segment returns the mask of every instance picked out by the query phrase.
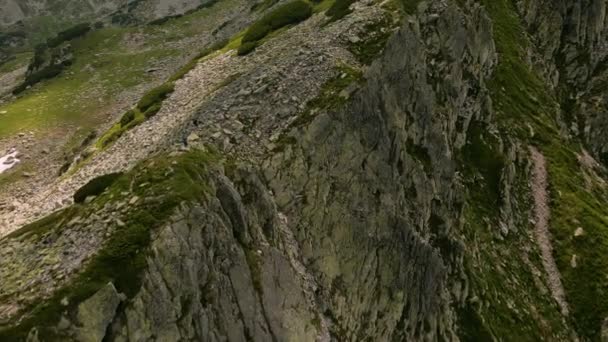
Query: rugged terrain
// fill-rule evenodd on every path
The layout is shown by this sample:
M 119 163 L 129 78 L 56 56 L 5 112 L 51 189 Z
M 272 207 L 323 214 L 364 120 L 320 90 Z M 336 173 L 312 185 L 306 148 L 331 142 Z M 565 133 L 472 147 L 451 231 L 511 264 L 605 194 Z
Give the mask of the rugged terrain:
M 221 0 L 188 13 L 150 23 L 148 19 L 96 27 L 43 52 L 13 49 L 10 61 L 0 65 L 0 89 L 7 89 L 0 110 L 0 148 L 16 147 L 23 162 L 0 175 L 3 203 L 0 219 L 0 339 L 4 341 L 176 341 L 181 340 L 228 341 L 389 341 L 604 341 L 608 339 L 608 234 L 605 82 L 608 32 L 605 0 L 559 0 L 332 1 L 306 2 L 311 16 L 272 30 L 251 44 L 250 32 L 291 2 Z M 74 60 L 55 76 L 38 80 L 16 94 L 13 90 L 32 72 L 37 56 Z M 156 18 L 174 14 L 152 11 Z

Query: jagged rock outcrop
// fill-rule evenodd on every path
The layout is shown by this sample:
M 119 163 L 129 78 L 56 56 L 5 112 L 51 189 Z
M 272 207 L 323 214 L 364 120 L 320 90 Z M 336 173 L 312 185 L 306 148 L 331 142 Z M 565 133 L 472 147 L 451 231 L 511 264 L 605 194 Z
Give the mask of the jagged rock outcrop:
M 172 219 L 172 223 L 161 230 L 152 245 L 147 271 L 141 289 L 121 316 L 117 317 L 110 330 L 109 339 L 140 341 L 151 339 L 168 340 L 192 339 L 199 340 L 316 340 L 318 336 L 328 340 L 326 324 L 314 299 L 315 283 L 297 258 L 299 253 L 290 231 L 267 191 L 255 176 L 249 175 L 240 185 L 248 190 L 241 195 L 226 178 L 220 177 L 214 186 L 217 197 L 203 204 L 183 207 Z M 248 201 L 241 196 L 250 196 L 257 201 Z
M 106 334 L 107 328 L 112 321 L 118 307 L 123 299 L 124 295 L 120 295 L 112 283 L 108 284 L 92 296 L 78 306 L 77 313 L 77 322 L 81 327 L 77 328 L 77 340 L 82 341 L 93 342 L 102 341 Z
M 606 37 L 608 30 L 606 23 L 606 2 L 602 0 L 574 1 L 563 0 L 561 1 L 518 1 L 518 5 L 534 42 L 534 47 L 540 54 L 540 62 L 548 66 L 556 86 L 558 81 L 564 82 L 567 86 L 584 87 L 594 75 L 597 67 L 603 62 L 607 55 Z
M 607 3 L 603 0 L 575 1 L 562 0 L 564 1 L 519 1 L 518 6 L 526 23 L 534 46 L 532 55 L 537 66 L 545 69 L 553 87 L 558 87 L 563 94 L 562 100 L 564 123 L 571 132 L 582 137 L 591 150 L 598 159 L 606 160 L 608 148 L 604 133 L 608 127 L 606 120 L 607 106 L 603 93 L 607 73 L 606 62 L 608 55 L 608 46 Z

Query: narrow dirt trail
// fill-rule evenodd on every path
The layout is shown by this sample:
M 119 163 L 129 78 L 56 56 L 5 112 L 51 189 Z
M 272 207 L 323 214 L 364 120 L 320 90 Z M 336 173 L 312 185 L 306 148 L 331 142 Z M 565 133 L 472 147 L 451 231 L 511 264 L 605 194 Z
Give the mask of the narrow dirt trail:
M 549 202 L 546 162 L 545 158 L 535 147 L 530 147 L 530 152 L 533 163 L 532 178 L 531 187 L 534 200 L 535 230 L 535 235 L 539 249 L 541 253 L 542 263 L 548 278 L 548 285 L 553 297 L 558 303 L 564 316 L 568 316 L 569 310 L 564 289 L 561 281 L 561 277 L 555 261 L 553 257 L 553 250 L 549 228 L 550 211 Z

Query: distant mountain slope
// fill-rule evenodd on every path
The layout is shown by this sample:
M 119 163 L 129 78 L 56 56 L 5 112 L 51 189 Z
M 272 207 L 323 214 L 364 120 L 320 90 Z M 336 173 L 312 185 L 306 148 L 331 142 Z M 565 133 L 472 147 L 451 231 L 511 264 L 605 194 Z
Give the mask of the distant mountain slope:
M 78 0 L 0 0 L 0 26 L 9 26 L 23 20 L 37 20 L 41 17 L 47 17 L 43 20 L 53 21 L 58 20 L 62 21 L 67 20 L 98 18 L 99 15 L 108 15 L 122 8 L 138 9 L 143 8 L 147 9 L 150 17 L 158 17 L 170 14 L 181 13 L 197 6 L 205 2 L 204 0 L 88 0 L 84 1 Z
M 56 33 L 73 25 L 85 22 L 102 22 L 123 25 L 130 25 L 136 23 L 142 23 L 169 16 L 178 15 L 216 1 L 212 0 L 85 0 L 0 0 L 0 50 L 5 50 L 9 47 L 27 45 L 31 46 L 42 42 Z M 11 44 L 4 44 L 5 41 Z

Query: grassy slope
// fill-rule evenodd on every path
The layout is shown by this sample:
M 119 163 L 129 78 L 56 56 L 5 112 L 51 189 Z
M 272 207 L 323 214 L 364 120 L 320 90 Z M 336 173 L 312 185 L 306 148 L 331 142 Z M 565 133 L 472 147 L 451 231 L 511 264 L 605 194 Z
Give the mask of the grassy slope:
M 205 9 L 183 17 L 171 20 L 159 26 L 148 26 L 141 28 L 106 28 L 96 31 L 73 43 L 75 51 L 75 63 L 60 76 L 37 86 L 15 101 L 0 107 L 0 111 L 8 111 L 0 119 L 0 138 L 28 129 L 57 129 L 64 125 L 74 125 L 87 128 L 99 125 L 105 118 L 99 114 L 120 94 L 128 91 L 141 84 L 146 84 L 154 79 L 145 72 L 153 61 L 186 55 L 191 51 L 181 49 L 171 43 L 195 36 L 212 28 L 204 24 L 206 18 L 235 4 L 235 0 L 221 1 L 210 9 Z M 143 46 L 129 47 L 124 41 L 134 34 L 142 34 L 146 36 L 146 42 Z
M 586 185 L 583 169 L 576 159 L 581 149 L 578 141 L 570 141 L 560 136 L 557 121 L 558 103 L 544 83 L 525 62 L 524 52 L 528 39 L 510 0 L 484 0 L 486 7 L 494 22 L 495 37 L 500 54 L 500 62 L 490 86 L 501 129 L 509 134 L 538 147 L 547 158 L 552 204 L 551 231 L 553 235 L 554 253 L 562 278 L 571 309 L 573 322 L 580 337 L 598 341 L 602 319 L 608 315 L 608 249 L 608 190 L 596 180 Z M 584 237 L 574 239 L 573 234 L 578 225 L 587 231 Z M 573 254 L 578 256 L 578 268 L 572 268 L 569 263 Z M 534 137 L 530 137 L 529 128 L 535 131 Z
M 84 21 L 83 19 L 77 19 L 74 17 L 83 15 L 88 16 L 93 12 L 89 1 L 77 1 L 54 0 L 48 1 L 46 9 L 49 14 L 38 16 L 31 16 L 21 21 L 23 31 L 27 33 L 31 46 L 41 43 L 56 33 L 69 27 Z M 34 4 L 25 4 L 23 8 L 27 15 L 30 7 L 38 7 Z M 49 13 L 55 13 L 61 15 L 52 15 Z M 98 19 L 94 17 L 91 21 Z M 33 12 L 28 15 L 35 14 Z
M 525 210 L 532 206 L 524 166 L 520 165 L 512 195 L 520 205 L 518 213 L 517 232 L 498 239 L 499 209 L 502 199 L 500 182 L 505 160 L 500 151 L 498 137 L 489 134 L 484 124 L 475 122 L 469 129 L 469 141 L 463 151 L 462 162 L 469 192 L 465 209 L 465 239 L 468 245 L 476 247 L 467 253 L 465 264 L 472 281 L 472 288 L 479 301 L 462 309 L 459 316 L 462 324 L 461 338 L 466 341 L 490 340 L 490 336 L 508 341 L 568 340 L 568 330 L 564 327 L 558 306 L 545 291 L 538 288 L 526 259 L 542 272 L 540 257 L 536 248 L 527 251 L 525 246 L 535 246 L 531 236 L 532 226 L 527 219 Z M 542 87 L 542 82 L 531 72 L 523 61 L 522 43 L 525 39 L 517 18 L 511 10 L 509 0 L 490 0 L 483 1 L 494 23 L 494 35 L 499 53 L 499 63 L 489 85 L 498 118 L 499 135 L 504 141 L 508 136 L 524 137 L 528 130 L 525 122 L 554 125 L 548 118 L 539 119 L 542 100 L 548 107 L 551 100 Z M 549 134 L 558 134 L 555 129 Z

